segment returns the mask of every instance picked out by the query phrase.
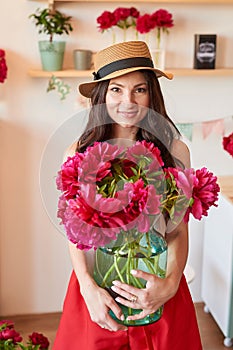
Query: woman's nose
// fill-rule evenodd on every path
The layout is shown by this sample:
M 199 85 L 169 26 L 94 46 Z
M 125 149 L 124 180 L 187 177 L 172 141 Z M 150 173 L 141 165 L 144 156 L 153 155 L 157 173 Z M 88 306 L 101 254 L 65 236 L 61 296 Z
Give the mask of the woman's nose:
M 125 91 L 122 97 L 123 101 L 127 103 L 131 103 L 135 102 L 134 95 L 131 91 Z

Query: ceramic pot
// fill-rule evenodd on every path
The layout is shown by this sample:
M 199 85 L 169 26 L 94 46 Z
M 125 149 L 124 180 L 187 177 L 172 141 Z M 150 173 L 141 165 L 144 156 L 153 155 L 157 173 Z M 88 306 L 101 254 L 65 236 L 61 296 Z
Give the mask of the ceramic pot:
M 64 57 L 65 45 L 66 43 L 62 41 L 55 41 L 51 42 L 47 41 L 39 41 L 39 49 L 41 57 L 41 59 L 42 69 L 46 71 L 57 71 L 62 70 Z

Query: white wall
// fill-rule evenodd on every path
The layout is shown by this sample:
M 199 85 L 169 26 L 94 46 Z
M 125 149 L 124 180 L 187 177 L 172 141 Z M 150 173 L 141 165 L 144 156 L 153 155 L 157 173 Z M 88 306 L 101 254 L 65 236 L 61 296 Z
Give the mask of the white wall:
M 65 79 L 72 87 L 72 91 L 65 101 L 61 102 L 56 92 L 46 93 L 48 79 L 34 79 L 29 77 L 28 70 L 32 67 L 40 67 L 37 45 L 38 36 L 35 28 L 27 16 L 45 3 L 24 0 L 20 1 L 9 0 L 0 3 L 0 48 L 6 49 L 9 72 L 6 83 L 0 85 L 0 142 L 1 162 L 0 233 L 1 237 L 0 256 L 0 314 L 5 315 L 56 311 L 60 311 L 70 272 L 70 265 L 65 238 L 60 233 L 45 211 L 41 198 L 39 179 L 43 151 L 51 135 L 56 139 L 58 127 L 82 109 L 77 99 L 76 86 L 82 79 Z M 217 174 L 233 174 L 232 159 L 222 149 L 220 135 L 213 134 L 207 139 L 203 141 L 200 121 L 233 116 L 233 76 L 227 77 L 177 77 L 171 82 L 161 81 L 170 114 L 176 122 L 196 122 L 191 147 L 193 166 L 206 166 Z M 171 29 L 168 41 L 167 67 L 192 67 L 194 39 L 194 33 L 216 33 L 218 37 L 218 53 L 217 66 L 231 67 L 233 54 L 233 29 L 232 25 L 233 5 L 161 5 L 173 13 L 176 25 Z M 88 48 L 95 51 L 111 43 L 111 35 L 101 34 L 96 30 L 96 17 L 104 10 L 112 10 L 119 6 L 133 6 L 125 3 L 97 4 L 85 2 L 83 3 L 59 4 L 58 8 L 73 16 L 75 30 L 68 38 L 65 60 L 65 67 L 72 66 L 72 49 L 77 48 Z M 194 300 L 200 300 L 201 262 L 202 258 L 203 222 L 190 222 L 190 254 L 189 261 L 196 269 L 196 278 L 190 286 Z M 49 167 L 48 172 L 50 176 L 46 192 L 46 184 L 42 183 L 42 192 L 54 194 L 54 175 Z M 151 12 L 160 7 L 148 3 L 137 3 L 137 8 L 146 12 Z M 58 143 L 58 152 L 52 147 L 51 159 L 55 159 L 55 166 L 61 158 L 60 150 L 62 143 Z M 230 118 L 226 124 L 226 134 L 232 130 L 232 122 Z M 77 132 L 83 125 L 82 118 L 77 117 Z M 54 204 L 53 212 L 56 204 L 53 197 L 49 205 Z M 43 175 L 47 172 L 43 168 Z

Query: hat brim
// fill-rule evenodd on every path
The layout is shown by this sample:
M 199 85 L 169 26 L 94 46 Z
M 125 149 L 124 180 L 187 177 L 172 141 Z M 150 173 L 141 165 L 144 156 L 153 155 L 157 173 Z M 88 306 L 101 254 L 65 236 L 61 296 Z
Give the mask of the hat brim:
M 92 93 L 92 91 L 97 84 L 102 81 L 108 80 L 134 71 L 143 70 L 149 70 L 155 72 L 155 73 L 158 78 L 163 76 L 169 80 L 173 79 L 173 74 L 168 72 L 165 72 L 156 68 L 148 67 L 133 67 L 131 68 L 123 69 L 112 73 L 107 75 L 103 78 L 94 81 L 81 83 L 78 88 L 80 93 L 84 96 L 88 98 L 90 98 Z

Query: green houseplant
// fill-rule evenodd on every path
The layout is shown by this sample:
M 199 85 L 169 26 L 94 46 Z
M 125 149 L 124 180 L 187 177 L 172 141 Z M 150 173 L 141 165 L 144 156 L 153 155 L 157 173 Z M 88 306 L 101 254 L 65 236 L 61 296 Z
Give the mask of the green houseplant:
M 61 70 L 63 65 L 64 54 L 65 48 L 65 41 L 58 41 L 54 40 L 54 36 L 57 35 L 69 34 L 73 29 L 71 22 L 72 17 L 64 15 L 64 14 L 57 10 L 52 10 L 48 8 L 38 9 L 37 8 L 36 12 L 30 15 L 29 18 L 32 18 L 35 24 L 38 29 L 39 34 L 43 33 L 49 36 L 49 40 L 39 41 L 39 49 L 41 56 L 41 61 L 43 70 L 50 71 L 54 71 Z

